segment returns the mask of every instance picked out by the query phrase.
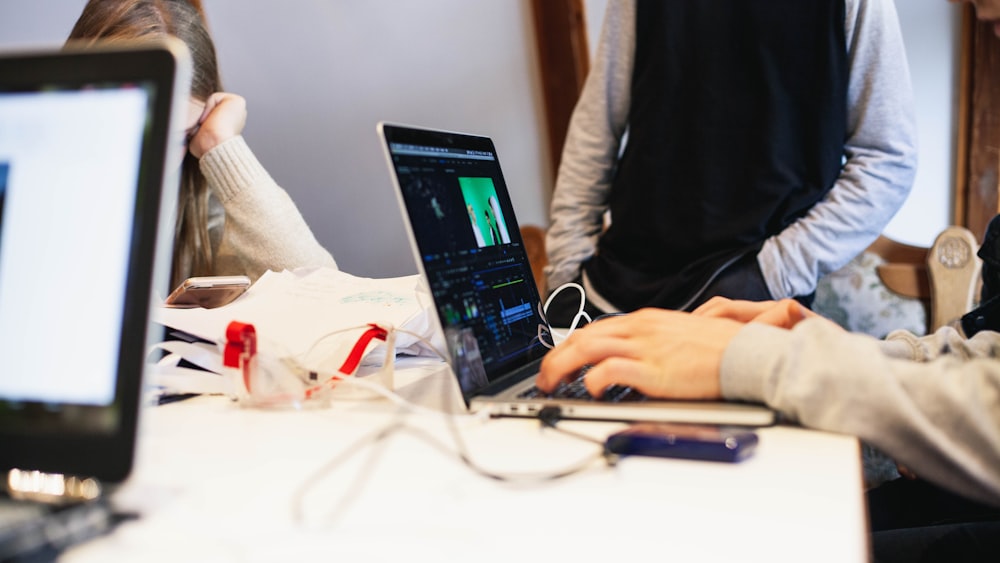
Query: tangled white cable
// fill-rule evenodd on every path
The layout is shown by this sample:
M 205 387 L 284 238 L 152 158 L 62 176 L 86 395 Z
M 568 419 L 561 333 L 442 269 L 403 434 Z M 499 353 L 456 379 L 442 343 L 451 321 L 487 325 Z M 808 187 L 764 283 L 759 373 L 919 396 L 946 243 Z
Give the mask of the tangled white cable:
M 586 298 L 584 288 L 579 284 L 573 282 L 569 282 L 558 287 L 546 300 L 542 308 L 541 315 L 547 326 L 539 325 L 539 339 L 542 344 L 549 348 L 554 348 L 557 339 L 561 341 L 566 338 L 580 326 L 581 321 L 592 322 L 591 318 L 585 310 Z M 565 332 L 558 331 L 552 328 L 551 323 L 549 323 L 547 315 L 550 304 L 557 295 L 568 288 L 576 289 L 579 293 L 580 300 L 578 310 L 568 328 Z M 547 330 L 551 336 L 551 342 L 547 342 L 542 336 L 543 331 Z

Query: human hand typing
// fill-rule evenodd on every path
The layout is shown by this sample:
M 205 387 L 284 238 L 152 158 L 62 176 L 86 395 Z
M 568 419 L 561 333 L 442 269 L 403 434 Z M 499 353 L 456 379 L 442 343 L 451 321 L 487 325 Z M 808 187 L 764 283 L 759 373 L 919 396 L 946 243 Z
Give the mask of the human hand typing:
M 790 329 L 803 320 L 821 316 L 792 299 L 758 302 L 739 300 L 733 300 L 721 297 L 714 297 L 692 312 L 693 315 L 732 319 L 744 323 L 755 322 L 783 328 Z
M 196 158 L 200 158 L 216 146 L 242 133 L 247 117 L 246 102 L 244 98 L 235 94 L 222 92 L 218 92 L 211 95 L 206 102 L 196 129 L 193 133 L 189 142 L 189 150 Z
M 723 352 L 743 324 L 731 319 L 659 309 L 644 309 L 630 314 L 611 317 L 590 324 L 576 331 L 546 355 L 536 380 L 537 387 L 549 393 L 586 364 L 593 365 L 584 378 L 587 389 L 593 396 L 601 396 L 605 388 L 614 384 L 629 386 L 649 396 L 672 398 L 711 399 L 720 397 L 719 374 Z

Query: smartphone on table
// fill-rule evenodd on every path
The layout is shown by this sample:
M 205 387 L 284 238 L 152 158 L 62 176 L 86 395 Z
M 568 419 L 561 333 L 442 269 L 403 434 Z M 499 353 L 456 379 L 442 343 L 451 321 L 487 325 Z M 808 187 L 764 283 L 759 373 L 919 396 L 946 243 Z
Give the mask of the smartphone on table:
M 605 446 L 608 452 L 620 455 L 636 455 L 730 462 L 741 461 L 752 455 L 758 442 L 757 433 L 745 428 L 697 424 L 653 423 L 634 423 L 626 429 L 610 435 L 606 440 Z
M 180 308 L 214 308 L 228 304 L 244 293 L 251 284 L 249 277 L 241 275 L 233 276 L 208 276 L 188 278 L 177 287 L 166 299 L 164 303 L 167 307 Z

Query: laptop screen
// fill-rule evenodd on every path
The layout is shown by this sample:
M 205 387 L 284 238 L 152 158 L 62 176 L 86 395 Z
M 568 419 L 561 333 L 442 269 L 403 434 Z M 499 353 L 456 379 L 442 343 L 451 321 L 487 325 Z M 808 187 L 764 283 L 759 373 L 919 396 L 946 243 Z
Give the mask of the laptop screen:
M 146 114 L 152 93 L 149 84 L 102 84 L 87 90 L 48 90 L 29 92 L 0 92 L 0 312 L 0 351 L 5 372 L 23 376 L 0 378 L 0 396 L 11 402 L 105 406 L 113 402 L 122 316 L 107 313 L 123 308 L 135 193 Z M 110 420 L 91 421 L 85 417 L 82 423 L 111 424 Z M 67 244 L 74 237 L 84 244 Z M 52 189 L 70 185 L 73 189 Z
M 420 264 L 434 298 L 438 316 L 454 357 L 456 345 L 468 352 L 477 348 L 484 374 L 458 372 L 460 385 L 467 397 L 511 371 L 543 356 L 547 350 L 539 339 L 540 327 L 544 325 L 540 312 L 540 301 L 493 142 L 484 137 L 401 127 L 383 124 L 381 128 L 387 144 L 387 151 L 397 178 L 400 196 L 406 209 Z
M 186 104 L 190 78 L 182 45 L 140 46 L 0 55 L 0 442 L 0 471 L 13 467 L 92 476 L 112 483 L 124 477 L 131 465 L 142 375 L 149 332 L 148 318 L 153 284 L 165 285 L 170 261 L 163 251 L 172 241 L 172 222 L 163 220 L 175 204 L 181 147 L 168 144 L 168 139 L 183 139 L 178 91 Z

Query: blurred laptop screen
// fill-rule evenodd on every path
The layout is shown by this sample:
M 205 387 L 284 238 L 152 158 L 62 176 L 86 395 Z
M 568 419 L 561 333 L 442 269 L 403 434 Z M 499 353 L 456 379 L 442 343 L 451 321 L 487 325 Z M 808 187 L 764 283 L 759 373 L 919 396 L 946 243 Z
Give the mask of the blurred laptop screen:
M 0 312 L 0 350 L 5 376 L 0 378 L 0 398 L 9 401 L 106 405 L 114 401 L 122 323 L 121 308 L 124 303 L 141 151 L 150 95 L 144 87 L 130 85 L 102 85 L 82 90 L 0 93 Z

